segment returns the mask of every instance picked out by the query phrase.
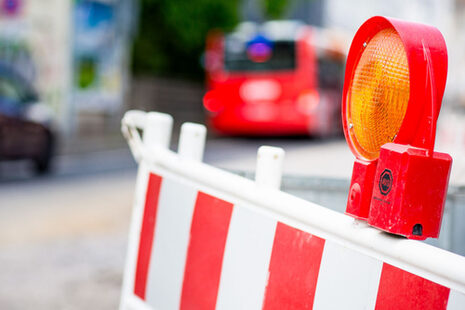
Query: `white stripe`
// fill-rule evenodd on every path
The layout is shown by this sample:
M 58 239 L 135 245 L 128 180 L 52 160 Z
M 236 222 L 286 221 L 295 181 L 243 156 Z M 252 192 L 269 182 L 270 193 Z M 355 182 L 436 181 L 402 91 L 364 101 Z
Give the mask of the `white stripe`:
M 134 294 L 134 282 L 138 251 L 140 232 L 142 224 L 147 188 L 148 187 L 149 173 L 147 165 L 143 162 L 141 162 L 138 171 L 135 190 L 134 207 L 132 212 L 130 230 L 129 235 L 125 269 L 124 272 L 123 286 L 121 298 L 120 308 L 124 308 L 126 302 L 125 300 Z
M 447 310 L 461 310 L 465 309 L 465 294 L 458 292 L 454 290 L 451 290 L 449 296 Z
M 315 295 L 314 305 L 313 309 L 374 309 L 376 302 L 377 294 L 383 263 L 378 260 L 346 248 L 327 240 L 324 248 Z
M 194 188 L 176 182 L 170 179 L 164 178 L 162 183 L 157 216 L 151 259 L 149 269 L 146 296 L 147 302 L 156 309 L 179 309 L 186 258 L 192 218 L 197 192 Z
M 273 243 L 276 226 L 276 221 L 268 217 L 250 210 L 241 206 L 235 206 L 232 215 L 224 255 L 222 272 L 217 300 L 216 309 L 261 309 L 262 305 L 265 288 L 268 280 L 268 274 L 269 264 Z

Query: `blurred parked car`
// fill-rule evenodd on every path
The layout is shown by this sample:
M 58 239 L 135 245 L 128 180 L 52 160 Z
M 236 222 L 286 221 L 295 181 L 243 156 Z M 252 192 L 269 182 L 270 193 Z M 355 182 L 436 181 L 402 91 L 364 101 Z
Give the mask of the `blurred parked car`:
M 37 93 L 31 85 L 11 67 L 5 64 L 0 63 L 0 160 L 29 159 L 33 161 L 36 172 L 43 173 L 49 171 L 54 148 L 55 137 L 52 128 L 52 115 L 48 107 L 40 101 Z
M 346 44 L 344 37 L 335 35 L 331 31 L 309 26 L 295 21 L 272 21 L 259 25 L 248 22 L 240 24 L 234 32 L 226 35 L 215 32 L 210 33 L 207 39 L 205 58 L 208 92 L 204 98 L 204 106 L 207 111 L 210 125 L 219 132 L 227 134 L 262 135 L 284 135 L 307 134 L 326 136 L 342 132 L 340 112 Z

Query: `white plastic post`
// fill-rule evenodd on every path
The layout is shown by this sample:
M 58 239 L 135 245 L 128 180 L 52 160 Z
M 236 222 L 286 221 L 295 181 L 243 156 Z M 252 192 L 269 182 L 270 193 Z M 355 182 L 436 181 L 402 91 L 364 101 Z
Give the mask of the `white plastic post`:
M 152 112 L 147 113 L 144 131 L 143 134 L 143 142 L 149 151 L 152 147 L 157 146 L 165 148 L 169 148 L 170 143 L 173 124 L 173 120 L 172 116 L 164 113 Z
M 279 189 L 281 185 L 281 181 L 283 170 L 283 164 L 284 160 L 285 152 L 282 148 L 266 146 L 259 147 L 257 158 L 257 163 L 255 181 L 258 186 L 273 189 Z
M 188 159 L 200 162 L 202 161 L 204 152 L 206 136 L 207 131 L 205 126 L 200 124 L 193 123 L 187 122 L 182 125 L 181 129 L 178 149 L 178 153 L 181 158 Z

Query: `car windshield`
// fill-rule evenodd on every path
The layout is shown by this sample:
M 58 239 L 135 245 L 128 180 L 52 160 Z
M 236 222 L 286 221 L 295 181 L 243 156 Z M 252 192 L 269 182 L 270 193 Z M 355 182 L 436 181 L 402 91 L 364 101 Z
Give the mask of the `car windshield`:
M 247 46 L 247 43 L 234 38 L 226 38 L 225 50 L 224 65 L 226 71 L 233 72 L 262 71 L 268 71 L 291 70 L 295 69 L 296 65 L 295 56 L 295 42 L 291 41 L 274 41 L 269 46 L 257 44 L 256 52 L 253 50 L 254 46 Z M 253 55 L 254 51 L 257 56 Z
M 342 85 L 344 77 L 344 60 L 340 59 L 331 58 L 326 56 L 318 57 L 318 69 L 319 87 L 327 89 L 342 89 Z

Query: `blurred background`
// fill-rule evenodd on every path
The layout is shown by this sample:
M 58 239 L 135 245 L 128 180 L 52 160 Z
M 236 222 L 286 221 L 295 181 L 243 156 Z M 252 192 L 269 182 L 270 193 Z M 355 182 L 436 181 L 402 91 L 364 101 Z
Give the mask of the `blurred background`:
M 354 158 L 341 135 L 340 105 L 345 59 L 354 33 L 365 20 L 374 15 L 385 15 L 434 25 L 441 30 L 447 42 L 449 57 L 449 71 L 443 107 L 438 125 L 437 149 L 451 153 L 454 159 L 449 196 L 441 239 L 433 244 L 465 255 L 464 205 L 465 165 L 463 160 L 465 141 L 465 44 L 465 0 L 290 0 L 0 0 L 0 280 L 0 309 L 115 309 L 118 305 L 137 167 L 120 132 L 120 121 L 125 110 L 136 109 L 169 113 L 176 119 L 172 143 L 175 150 L 180 124 L 186 121 L 203 123 L 209 127 L 205 158 L 207 163 L 250 177 L 254 170 L 257 147 L 264 144 L 283 147 L 286 151 L 284 190 L 340 211 L 344 210 Z M 241 112 L 232 113 L 231 106 Z

